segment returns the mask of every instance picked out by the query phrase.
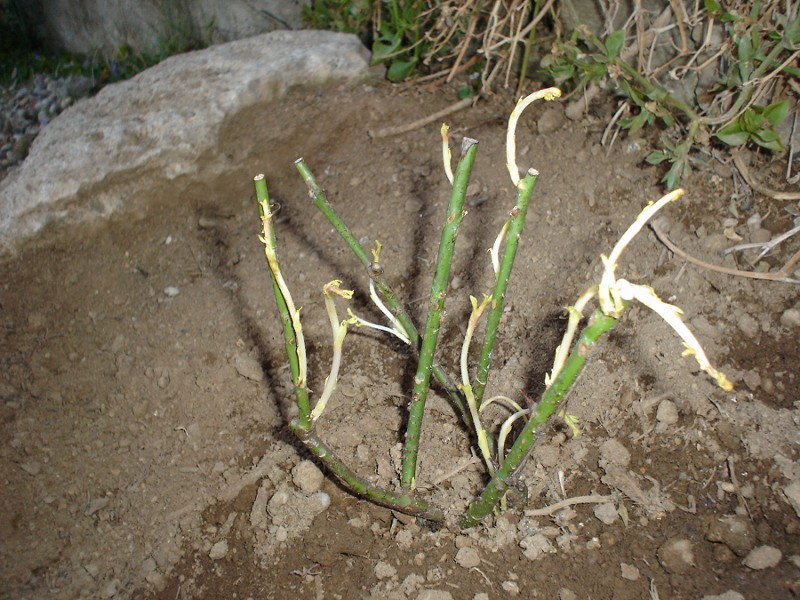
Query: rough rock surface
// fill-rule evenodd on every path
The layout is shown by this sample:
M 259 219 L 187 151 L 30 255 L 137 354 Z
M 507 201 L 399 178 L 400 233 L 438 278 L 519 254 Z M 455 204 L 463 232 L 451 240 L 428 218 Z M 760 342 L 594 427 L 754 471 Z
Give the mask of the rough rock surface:
M 101 53 L 112 58 L 123 43 L 139 51 L 156 51 L 170 36 L 190 34 L 201 38 L 208 43 L 222 43 L 278 29 L 298 29 L 301 24 L 302 4 L 308 4 L 308 0 L 230 0 L 223 2 L 212 0 L 118 0 L 111 2 L 104 0 L 28 0 L 16 4 L 38 39 L 46 40 L 49 48 L 81 54 Z
M 321 31 L 280 31 L 216 46 L 203 51 L 175 56 L 125 82 L 108 86 L 94 97 L 77 103 L 53 120 L 37 137 L 24 164 L 0 182 L 0 254 L 12 251 L 21 239 L 32 236 L 48 223 L 84 221 L 108 216 L 119 208 L 145 200 L 161 182 L 188 177 L 199 183 L 231 167 L 221 155 L 211 172 L 198 173 L 197 160 L 202 154 L 214 153 L 223 120 L 257 102 L 279 97 L 293 86 L 319 84 L 332 79 L 357 79 L 367 75 L 370 55 L 355 36 Z

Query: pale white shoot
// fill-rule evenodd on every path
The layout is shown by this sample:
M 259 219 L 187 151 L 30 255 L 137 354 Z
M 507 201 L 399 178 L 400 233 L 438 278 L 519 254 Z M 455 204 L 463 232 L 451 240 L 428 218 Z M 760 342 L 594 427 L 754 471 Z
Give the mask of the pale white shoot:
M 632 284 L 625 279 L 616 280 L 615 270 L 622 253 L 632 240 L 658 211 L 669 203 L 681 197 L 685 191 L 680 188 L 664 196 L 656 202 L 647 205 L 617 243 L 608 257 L 601 255 L 604 269 L 598 289 L 598 299 L 602 313 L 617 319 L 624 310 L 626 301 L 637 300 L 658 314 L 676 333 L 683 341 L 686 347 L 684 354 L 691 354 L 695 357 L 701 369 L 714 379 L 718 386 L 727 391 L 733 390 L 732 384 L 725 375 L 712 366 L 698 340 L 680 318 L 682 311 L 677 307 L 661 301 L 650 286 Z
M 508 436 L 514 423 L 520 418 L 528 415 L 531 411 L 528 408 L 519 410 L 510 416 L 503 424 L 498 435 L 498 460 L 502 465 L 505 449 L 505 443 Z
M 446 124 L 442 124 L 441 128 L 442 148 L 442 154 L 445 173 L 451 185 L 454 183 L 454 176 L 451 164 L 452 156 L 449 144 L 449 134 L 448 136 L 449 126 Z
M 579 324 L 583 316 L 583 311 L 587 303 L 598 294 L 598 286 L 595 285 L 590 288 L 579 297 L 574 306 L 566 307 L 569 314 L 567 328 L 561 343 L 556 350 L 553 368 L 550 374 L 545 374 L 545 382 L 546 388 L 550 386 L 558 375 L 563 367 L 569 355 L 573 340 Z
M 488 441 L 488 435 L 480 420 L 480 414 L 470 381 L 467 362 L 470 343 L 480 317 L 491 301 L 491 297 L 485 295 L 480 305 L 474 296 L 470 296 L 472 309 L 461 351 L 461 373 L 462 383 L 457 387 L 464 393 L 470 412 L 478 441 L 478 445 L 490 475 L 493 475 L 495 470 Z
M 489 251 L 492 265 L 495 275 L 499 273 L 500 264 L 499 261 L 499 255 L 500 247 L 507 234 L 511 222 L 509 219 L 504 225 L 497 237 L 492 247 Z
M 531 103 L 542 98 L 547 101 L 551 101 L 561 96 L 561 92 L 558 88 L 550 87 L 533 93 L 523 98 L 518 101 L 509 118 L 507 129 L 506 149 L 507 159 L 507 167 L 513 183 L 515 187 L 518 186 L 521 180 L 516 160 L 516 129 L 520 116 Z
M 599 288 L 599 301 L 601 308 L 606 315 L 618 317 L 624 309 L 619 297 L 614 294 L 615 270 L 619 259 L 622 253 L 628 245 L 654 215 L 667 204 L 680 198 L 684 193 L 684 189 L 676 189 L 654 203 L 649 203 L 641 212 L 615 245 L 608 257 L 600 255 L 604 265 L 604 269 Z
M 505 405 L 508 408 L 513 412 L 523 410 L 521 406 L 514 400 L 506 396 L 501 395 L 497 395 L 483 401 L 482 405 L 480 407 L 479 411 L 481 412 L 493 403 L 497 402 L 497 403 Z
M 272 228 L 272 215 L 268 203 L 264 203 L 264 215 L 262 219 L 262 227 L 263 235 L 259 236 L 260 241 L 264 244 L 268 265 L 285 302 L 291 319 L 296 341 L 296 349 L 298 364 L 298 378 L 296 384 L 297 388 L 305 388 L 307 384 L 307 358 L 303 332 L 300 317 L 300 310 L 296 308 L 287 284 L 282 275 L 275 250 L 270 241 L 273 235 Z M 263 178 L 263 174 L 258 176 Z
M 384 332 L 393 335 L 405 343 L 410 344 L 409 340 L 401 330 L 396 329 L 386 326 L 374 323 L 360 317 L 354 314 L 351 309 L 348 309 L 348 313 L 351 318 L 351 322 L 358 327 L 366 327 Z
M 684 355 L 693 355 L 701 369 L 714 379 L 718 386 L 726 391 L 731 391 L 734 387 L 724 374 L 713 367 L 698 340 L 682 320 L 680 316 L 683 312 L 679 307 L 663 302 L 649 286 L 633 284 L 624 279 L 616 280 L 615 290 L 623 301 L 637 300 L 658 314 L 676 333 L 682 339 L 685 346 Z
M 325 381 L 323 392 L 310 414 L 310 419 L 314 422 L 321 416 L 336 386 L 341 363 L 343 342 L 347 333 L 348 324 L 352 322 L 352 318 L 340 322 L 335 305 L 334 295 L 345 299 L 351 299 L 353 295 L 353 290 L 344 290 L 340 288 L 342 282 L 338 279 L 330 282 L 323 287 L 323 293 L 326 309 L 331 325 L 333 337 L 333 354 L 330 373 Z
M 410 345 L 410 340 L 408 334 L 395 316 L 384 304 L 376 292 L 374 281 L 371 278 L 369 283 L 370 297 L 372 301 L 391 323 L 391 328 L 369 324 L 374 328 L 384 330 L 390 332 L 404 342 L 405 344 Z M 364 320 L 362 324 L 367 324 L 369 323 Z

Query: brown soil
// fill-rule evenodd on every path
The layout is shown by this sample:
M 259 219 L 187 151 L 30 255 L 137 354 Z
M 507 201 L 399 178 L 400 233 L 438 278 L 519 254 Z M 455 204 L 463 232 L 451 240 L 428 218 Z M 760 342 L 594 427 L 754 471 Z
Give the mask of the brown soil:
M 345 220 L 366 245 L 380 239 L 387 277 L 421 321 L 447 195 L 437 124 L 397 137 L 371 139 L 366 131 L 413 120 L 451 103 L 452 92 L 398 92 L 387 85 L 295 91 L 277 104 L 258 106 L 231 119 L 212 162 L 224 156 L 238 166 L 210 186 L 178 180 L 145 206 L 99 224 L 50 232 L 0 264 L 2 480 L 0 499 L 0 575 L 3 598 L 560 598 L 699 598 L 732 590 L 748 598 L 785 598 L 800 593 L 800 524 L 784 490 L 800 476 L 800 397 L 796 286 L 730 277 L 685 264 L 645 231 L 625 254 L 618 273 L 682 307 L 710 356 L 737 384 L 732 394 L 714 387 L 662 321 L 641 306 L 633 306 L 597 349 L 564 406 L 581 421 L 578 438 L 557 418 L 544 429 L 522 476 L 528 498 L 515 497 L 508 512 L 466 533 L 449 527 L 436 531 L 350 496 L 328 478 L 321 487 L 331 501 L 296 490 L 296 466 L 308 457 L 286 428 L 292 412 L 288 370 L 258 230 L 252 176 L 265 170 L 279 212 L 278 234 L 285 273 L 303 314 L 311 361 L 311 389 L 320 391 L 330 357 L 330 330 L 319 290 L 337 277 L 356 290 L 354 310 L 379 321 L 369 304 L 366 275 L 323 217 L 315 212 L 292 161 L 303 155 Z M 601 146 L 603 116 L 552 128 L 539 106 L 524 118 L 519 133 L 520 165 L 533 165 L 541 174 L 512 282 L 489 390 L 525 402 L 539 394 L 565 325 L 564 308 L 600 276 L 600 260 L 644 205 L 659 196 L 657 168 L 641 168 L 646 139 Z M 413 364 L 401 343 L 359 329 L 348 336 L 340 385 L 319 426 L 320 434 L 363 476 L 391 486 L 397 445 L 401 441 Z M 439 356 L 455 373 L 470 295 L 488 291 L 491 273 L 486 252 L 513 204 L 513 189 L 504 166 L 504 118 L 513 106 L 511 96 L 502 95 L 447 119 L 455 143 L 465 134 L 481 141 L 467 215 L 460 235 Z M 786 203 L 744 195 L 723 164 L 685 180 L 687 198 L 667 209 L 672 239 L 697 256 L 732 267 L 725 227 L 749 239 L 748 218 L 759 212 L 765 228 L 777 234 L 791 227 Z M 429 400 L 418 477 L 419 488 L 453 518 L 479 490 L 486 473 L 470 458 L 469 437 L 447 400 L 435 393 Z M 612 496 L 607 505 L 582 504 L 546 517 L 530 511 L 588 493 Z M 797 239 L 781 245 L 766 259 L 775 266 L 798 250 Z M 486 418 L 497 425 L 506 414 L 499 408 Z M 781 551 L 777 565 L 758 557 Z

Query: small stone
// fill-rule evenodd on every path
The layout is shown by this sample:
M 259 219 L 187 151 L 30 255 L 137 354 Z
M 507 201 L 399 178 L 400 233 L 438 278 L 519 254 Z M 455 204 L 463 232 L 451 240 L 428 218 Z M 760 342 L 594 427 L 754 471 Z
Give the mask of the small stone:
M 519 595 L 520 591 L 519 586 L 516 582 L 512 581 L 504 581 L 501 585 L 502 589 L 510 596 L 515 596 Z
M 794 308 L 790 308 L 783 312 L 780 318 L 780 322 L 782 326 L 789 328 L 800 328 L 800 309 Z
M 397 574 L 397 570 L 394 566 L 387 562 L 383 561 L 379 561 L 376 565 L 374 569 L 375 575 L 379 580 L 386 579 L 393 577 Z
M 413 535 L 411 531 L 407 529 L 403 529 L 396 534 L 395 539 L 399 547 L 406 550 L 410 548 L 413 542 Z
M 36 461 L 28 461 L 20 464 L 20 468 L 27 473 L 32 476 L 37 476 L 41 471 L 41 465 Z
M 179 295 L 180 294 L 180 290 L 178 287 L 174 286 L 168 286 L 163 289 L 163 293 L 168 297 L 175 297 Z
M 155 561 L 151 556 L 142 562 L 141 569 L 142 573 L 146 575 L 156 570 L 157 566 Z
M 423 590 L 416 598 L 416 600 L 453 600 L 453 596 L 449 591 L 428 589 L 429 590 Z
M 683 574 L 688 572 L 695 564 L 694 556 L 691 542 L 687 539 L 681 538 L 672 538 L 666 542 L 658 549 L 657 554 L 659 561 L 666 571 L 672 574 Z
M 626 447 L 616 439 L 612 438 L 605 441 L 600 447 L 600 454 L 601 460 L 605 461 L 608 464 L 615 464 L 624 467 L 628 465 L 630 461 L 630 453 Z
M 656 414 L 657 421 L 665 425 L 673 425 L 678 422 L 679 416 L 678 410 L 674 402 L 667 400 L 662 400 L 659 405 Z
M 84 566 L 84 568 L 89 575 L 93 578 L 96 579 L 99 574 L 99 569 L 95 564 L 91 563 L 88 564 Z
M 606 525 L 612 524 L 619 519 L 619 515 L 613 503 L 604 503 L 596 506 L 593 512 L 596 518 Z
M 537 533 L 523 539 L 520 544 L 524 551 L 524 554 L 529 560 L 534 561 L 541 557 L 544 553 L 553 553 L 555 550 L 550 540 L 541 533 Z
M 259 362 L 255 358 L 243 353 L 238 353 L 234 358 L 234 366 L 239 375 L 254 381 L 261 381 L 263 378 L 263 371 Z
M 106 584 L 100 591 L 100 596 L 103 598 L 111 598 L 116 595 L 119 590 L 121 584 L 120 580 L 116 578 Z
M 221 540 L 212 546 L 209 552 L 209 558 L 213 560 L 218 560 L 223 558 L 227 555 L 228 551 L 228 544 L 227 540 Z
M 719 595 L 709 595 L 703 596 L 701 600 L 745 600 L 744 596 L 738 592 L 731 590 L 729 590 Z
M 621 574 L 622 578 L 631 581 L 635 581 L 639 580 L 640 576 L 640 572 L 638 568 L 632 565 L 622 562 L 620 564 L 621 570 Z
M 324 474 L 314 463 L 308 460 L 304 460 L 292 469 L 292 479 L 294 483 L 299 489 L 305 493 L 310 494 L 318 492 L 321 488 L 324 480 Z
M 571 590 L 567 588 L 562 588 L 558 590 L 558 600 L 578 600 L 577 594 Z
M 462 567 L 466 569 L 477 567 L 481 564 L 480 556 L 475 548 L 469 547 L 463 547 L 456 553 L 455 561 Z
M 752 339 L 756 337 L 759 331 L 759 325 L 755 318 L 748 314 L 742 314 L 737 321 L 737 325 L 741 332 L 747 337 Z
M 91 500 L 84 513 L 86 516 L 90 516 L 101 510 L 107 506 L 109 502 L 109 497 L 102 497 Z
M 800 517 L 800 479 L 794 479 L 783 489 L 784 493 L 794 509 L 798 517 Z
M 765 545 L 753 549 L 744 560 L 743 564 L 749 568 L 755 570 L 761 570 L 774 567 L 778 565 L 782 558 L 782 552 L 777 548 Z

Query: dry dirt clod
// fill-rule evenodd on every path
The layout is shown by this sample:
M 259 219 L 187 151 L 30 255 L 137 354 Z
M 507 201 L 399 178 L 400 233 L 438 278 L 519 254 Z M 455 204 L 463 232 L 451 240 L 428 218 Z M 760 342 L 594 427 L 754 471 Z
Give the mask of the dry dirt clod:
M 756 548 L 751 551 L 744 560 L 743 564 L 749 568 L 755 570 L 761 570 L 774 567 L 778 565 L 782 558 L 782 552 L 777 548 L 770 546 L 764 545 Z
M 800 517 L 800 479 L 795 479 L 788 484 L 783 490 L 785 495 L 794 509 L 798 517 Z
M 796 328 L 800 327 L 800 309 L 796 308 L 789 308 L 782 313 L 780 318 L 780 322 L 782 326 L 789 328 Z
M 667 426 L 669 425 L 673 425 L 678 422 L 679 418 L 678 410 L 675 403 L 670 400 L 663 400 L 659 405 L 656 414 L 656 419 L 659 424 Z
M 221 540 L 212 546 L 209 552 L 209 557 L 213 560 L 219 560 L 223 558 L 227 555 L 228 551 L 228 544 L 227 540 Z
M 416 600 L 453 600 L 453 596 L 450 592 L 442 590 L 424 590 L 417 596 Z
M 701 600 L 745 600 L 744 596 L 738 592 L 731 590 L 729 590 L 719 595 L 709 595 L 703 596 Z
M 320 469 L 312 462 L 308 460 L 304 460 L 292 469 L 292 479 L 295 485 L 303 492 L 309 494 L 317 492 L 321 489 L 324 479 L 324 475 Z
M 247 354 L 239 353 L 234 358 L 234 366 L 237 372 L 242 376 L 253 381 L 261 381 L 263 378 L 263 371 L 258 361 Z
M 477 550 L 471 547 L 463 547 L 456 553 L 455 561 L 462 567 L 466 569 L 477 567 L 481 564 L 480 556 Z
M 614 437 L 605 441 L 600 447 L 600 456 L 603 461 L 610 464 L 614 464 L 625 467 L 630 463 L 630 451 Z
M 663 544 L 657 552 L 658 560 L 667 572 L 671 574 L 684 574 L 690 571 L 695 565 L 695 560 L 692 545 L 689 539 L 681 538 L 672 538 Z
M 620 564 L 621 570 L 621 574 L 622 578 L 631 581 L 638 581 L 641 577 L 639 569 L 633 565 L 622 562 Z
M 394 566 L 387 562 L 383 561 L 379 561 L 376 565 L 374 569 L 375 575 L 379 580 L 391 578 L 397 575 L 397 570 Z
M 728 515 L 712 522 L 710 525 L 706 535 L 706 539 L 712 542 L 718 542 L 724 544 L 739 557 L 745 556 L 754 546 L 756 542 L 756 531 L 747 517 L 739 515 Z
M 604 503 L 596 506 L 593 512 L 595 517 L 603 523 L 607 525 L 611 525 L 619 519 L 619 515 L 615 507 L 612 503 Z

